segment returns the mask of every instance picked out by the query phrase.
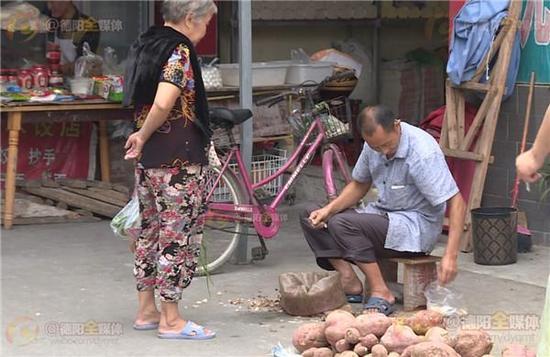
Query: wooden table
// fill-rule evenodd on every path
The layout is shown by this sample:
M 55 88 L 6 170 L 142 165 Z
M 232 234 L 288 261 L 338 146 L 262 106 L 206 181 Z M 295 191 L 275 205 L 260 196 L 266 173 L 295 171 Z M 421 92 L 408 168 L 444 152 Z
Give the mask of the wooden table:
M 15 197 L 19 136 L 23 119 L 32 122 L 51 120 L 58 122 L 65 121 L 97 121 L 99 125 L 99 144 L 101 177 L 102 181 L 110 181 L 109 151 L 109 141 L 107 127 L 107 120 L 130 120 L 133 116 L 133 110 L 129 108 L 124 108 L 121 104 L 100 100 L 92 101 L 77 101 L 73 102 L 40 104 L 36 103 L 11 104 L 0 107 L 0 113 L 7 113 L 8 145 L 8 158 L 6 171 L 5 192 L 5 209 L 3 222 L 5 229 L 11 229 L 13 222 L 13 214 Z M 4 121 L 5 115 L 1 115 Z

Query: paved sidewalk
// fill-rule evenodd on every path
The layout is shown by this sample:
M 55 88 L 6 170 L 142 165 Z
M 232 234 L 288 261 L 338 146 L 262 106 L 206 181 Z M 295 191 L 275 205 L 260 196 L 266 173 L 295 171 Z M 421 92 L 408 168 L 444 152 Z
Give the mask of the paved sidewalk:
M 222 272 L 211 277 L 210 296 L 205 278 L 197 278 L 185 293 L 181 307 L 186 317 L 216 330 L 219 336 L 213 341 L 166 341 L 157 339 L 155 331 L 138 332 L 131 329 L 136 307 L 135 287 L 132 275 L 132 258 L 127 249 L 126 243 L 113 237 L 106 220 L 100 223 L 30 226 L 21 226 L 2 234 L 2 356 L 267 356 L 273 346 L 279 342 L 289 347 L 292 333 L 297 324 L 310 319 L 291 317 L 279 312 L 249 311 L 245 304 L 233 305 L 228 301 L 240 298 L 253 299 L 259 295 L 274 297 L 278 286 L 278 275 L 284 272 L 317 270 L 311 253 L 302 237 L 297 220 L 298 205 L 286 209 L 288 220 L 278 237 L 267 242 L 271 254 L 263 261 L 243 266 L 227 265 Z M 549 272 L 550 249 L 536 247 L 535 252 L 520 255 L 518 264 L 502 267 L 485 267 L 473 264 L 471 254 L 460 257 L 460 272 L 454 287 L 464 294 L 465 307 L 479 324 L 502 322 L 511 316 L 514 323 L 524 322 L 524 326 L 510 326 L 517 329 L 494 330 L 496 346 L 492 355 L 499 356 L 501 346 L 507 342 L 519 342 L 534 346 L 537 339 L 537 330 L 532 328 L 533 318 L 542 313 L 546 280 Z M 79 335 L 79 323 L 87 323 L 83 330 L 87 335 Z M 27 335 L 15 332 L 7 327 L 16 327 Z M 19 340 L 8 342 L 9 336 L 18 336 Z M 249 245 L 257 244 L 253 239 Z

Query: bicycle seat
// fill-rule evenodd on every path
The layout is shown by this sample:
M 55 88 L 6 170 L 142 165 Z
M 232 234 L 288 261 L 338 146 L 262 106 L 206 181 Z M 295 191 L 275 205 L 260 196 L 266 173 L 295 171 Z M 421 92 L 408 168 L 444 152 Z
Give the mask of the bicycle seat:
M 220 107 L 216 108 L 211 108 L 209 111 L 209 116 L 211 121 L 215 126 L 223 128 L 231 128 L 236 125 L 238 125 L 248 120 L 253 116 L 252 112 L 248 109 L 231 109 Z

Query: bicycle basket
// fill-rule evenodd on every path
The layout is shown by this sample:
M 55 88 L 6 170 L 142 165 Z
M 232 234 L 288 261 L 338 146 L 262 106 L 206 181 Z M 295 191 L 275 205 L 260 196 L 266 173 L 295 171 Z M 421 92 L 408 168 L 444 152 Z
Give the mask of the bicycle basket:
M 291 125 L 295 139 L 302 140 L 310 126 L 318 115 L 325 129 L 325 140 L 332 140 L 344 136 L 351 136 L 350 123 L 351 110 L 347 98 L 337 98 L 329 101 L 316 104 L 313 110 L 303 113 L 294 113 L 288 118 Z

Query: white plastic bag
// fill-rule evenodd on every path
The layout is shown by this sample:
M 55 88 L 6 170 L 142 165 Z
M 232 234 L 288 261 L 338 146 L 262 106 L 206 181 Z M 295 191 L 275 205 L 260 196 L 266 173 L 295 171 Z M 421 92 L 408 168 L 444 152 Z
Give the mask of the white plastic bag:
M 438 281 L 434 281 L 427 286 L 424 293 L 427 300 L 427 309 L 439 312 L 445 317 L 454 316 L 463 316 L 467 314 L 466 310 L 463 307 L 462 295 L 450 287 L 446 287 L 439 285 Z
M 218 67 L 214 65 L 218 60 L 218 58 L 214 58 L 209 64 L 201 66 L 202 77 L 205 89 L 221 88 L 223 85 L 221 73 Z
M 120 237 L 124 239 L 131 239 L 136 240 L 139 235 L 141 228 L 141 220 L 139 210 L 139 201 L 136 193 L 132 198 L 128 204 L 113 218 L 110 224 L 111 228 L 116 236 Z

